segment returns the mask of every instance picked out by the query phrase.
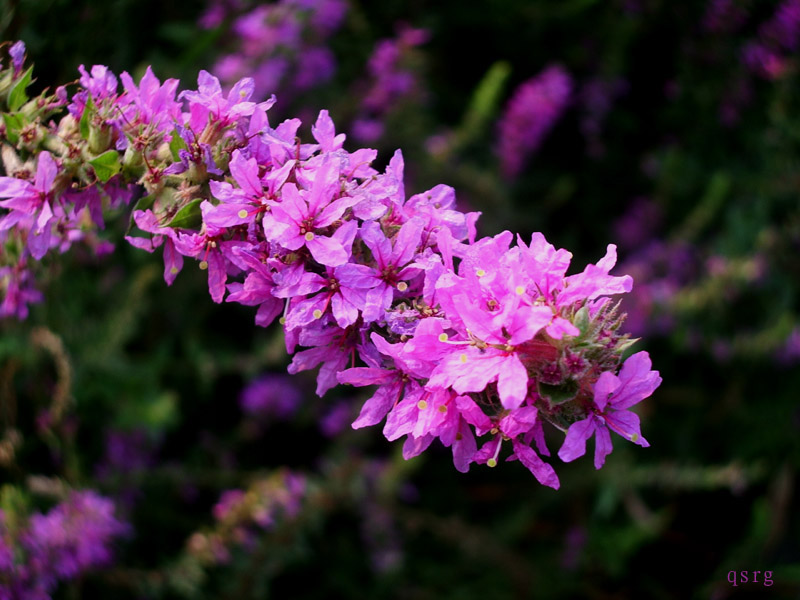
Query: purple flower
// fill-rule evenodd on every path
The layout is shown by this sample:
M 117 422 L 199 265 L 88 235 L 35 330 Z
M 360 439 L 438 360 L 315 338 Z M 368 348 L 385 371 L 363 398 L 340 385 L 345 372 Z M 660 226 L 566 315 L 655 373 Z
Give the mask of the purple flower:
M 290 419 L 298 410 L 302 401 L 302 394 L 292 378 L 277 374 L 267 374 L 259 377 L 248 384 L 240 395 L 239 402 L 243 412 L 251 416 L 260 417 L 265 417 L 283 421 Z
M 26 47 L 24 42 L 20 40 L 14 43 L 9 49 L 9 56 L 11 57 L 14 70 L 15 77 L 21 73 L 24 62 Z
M 338 191 L 338 171 L 334 168 L 332 160 L 328 160 L 317 172 L 311 190 L 300 189 L 293 183 L 286 183 L 282 189 L 283 198 L 280 203 L 271 203 L 272 210 L 264 216 L 264 229 L 268 240 L 293 251 L 306 247 L 316 261 L 326 266 L 338 266 L 348 261 L 347 252 L 341 243 L 330 237 L 320 234 L 320 230 L 328 227 L 340 218 L 346 209 L 356 203 L 357 199 L 349 197 L 334 199 Z
M 40 260 L 50 247 L 51 229 L 50 225 L 55 215 L 51 206 L 53 185 L 58 174 L 58 165 L 49 152 L 43 150 L 39 155 L 36 175 L 33 183 L 11 177 L 0 177 L 0 198 L 8 198 L 0 202 L 0 207 L 11 209 L 10 213 L 0 219 L 0 231 L 9 229 L 22 221 L 30 222 L 31 226 L 28 238 L 28 247 L 31 254 L 35 259 Z
M 498 142 L 497 151 L 500 158 L 502 171 L 507 177 L 516 177 L 521 171 L 528 156 L 534 152 L 561 116 L 570 100 L 572 84 L 569 74 L 559 65 L 554 65 L 519 86 L 508 103 L 504 113 L 498 124 Z
M 565 440 L 557 455 L 564 461 L 569 462 L 585 453 L 586 442 L 591 436 L 596 434 L 594 463 L 597 470 L 602 467 L 606 457 L 612 450 L 612 446 L 609 429 L 642 447 L 648 447 L 649 443 L 641 435 L 638 415 L 627 409 L 651 395 L 661 382 L 658 371 L 651 370 L 651 361 L 647 352 L 639 352 L 626 359 L 618 376 L 609 371 L 603 372 L 595 384 L 593 405 L 589 417 L 574 423 L 569 427 Z

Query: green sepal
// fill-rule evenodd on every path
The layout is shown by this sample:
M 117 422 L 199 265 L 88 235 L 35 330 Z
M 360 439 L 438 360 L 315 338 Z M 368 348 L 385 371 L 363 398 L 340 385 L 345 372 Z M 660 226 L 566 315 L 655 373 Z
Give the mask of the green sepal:
M 109 150 L 89 161 L 93 168 L 99 180 L 104 183 L 119 172 L 122 169 L 119 154 L 116 150 Z
M 174 161 L 179 163 L 180 159 L 179 154 L 179 150 L 188 148 L 185 142 L 176 129 L 172 134 L 172 138 L 169 144 L 169 148 L 171 152 Z
M 201 198 L 195 198 L 180 209 L 166 226 L 173 228 L 184 228 L 191 229 L 199 226 L 202 222 L 202 215 L 200 205 L 203 199 Z
M 31 84 L 33 67 L 32 66 L 27 69 L 23 75 L 12 87 L 9 93 L 8 102 L 9 109 L 12 111 L 17 111 L 28 99 L 25 89 Z
M 20 113 L 2 113 L 3 119 L 6 129 L 6 137 L 8 141 L 15 145 L 19 142 L 19 131 L 27 124 L 27 119 Z
M 581 337 L 585 336 L 588 332 L 590 323 L 589 312 L 588 307 L 584 306 L 575 313 L 573 320 L 573 324 L 579 329 Z
M 539 394 L 546 397 L 552 404 L 559 405 L 569 401 L 575 398 L 579 390 L 579 385 L 574 379 L 568 379 L 562 383 L 557 385 L 546 384 L 539 381 L 538 386 Z
M 90 129 L 90 124 L 91 114 L 97 109 L 92 99 L 91 95 L 89 95 L 86 102 L 83 113 L 79 122 L 79 127 L 82 138 L 88 140 Z

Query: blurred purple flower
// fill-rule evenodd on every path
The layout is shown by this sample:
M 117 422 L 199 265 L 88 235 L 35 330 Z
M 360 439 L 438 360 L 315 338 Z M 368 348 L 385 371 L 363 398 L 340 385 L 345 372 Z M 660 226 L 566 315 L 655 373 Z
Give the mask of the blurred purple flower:
M 73 579 L 90 569 L 108 565 L 113 557 L 111 545 L 114 539 L 130 533 L 130 527 L 116 519 L 114 512 L 114 503 L 91 490 L 72 491 L 68 498 L 46 514 L 36 513 L 19 529 L 15 539 L 11 539 L 5 520 L 5 515 L 0 511 L 0 597 L 48 600 L 59 582 Z
M 272 418 L 279 420 L 286 420 L 294 416 L 300 406 L 302 399 L 302 394 L 293 378 L 279 374 L 267 374 L 259 377 L 250 383 L 243 391 L 240 397 L 240 406 L 248 416 Z
M 552 65 L 536 76 L 522 83 L 516 90 L 507 105 L 505 111 L 498 124 L 498 135 L 499 139 L 497 149 L 503 173 L 508 177 L 516 177 L 521 171 L 528 157 L 537 150 L 543 140 L 561 116 L 569 102 L 572 92 L 572 80 L 568 73 L 559 65 Z
M 747 19 L 748 13 L 744 6 L 743 2 L 739 0 L 709 0 L 706 6 L 706 10 L 702 19 L 702 26 L 705 31 L 716 33 L 732 33 L 739 29 Z
M 596 77 L 585 82 L 578 93 L 578 101 L 582 106 L 583 114 L 580 124 L 581 131 L 586 139 L 589 156 L 598 157 L 604 153 L 604 147 L 600 138 L 604 120 L 611 109 L 614 101 L 620 96 L 626 93 L 629 87 L 628 82 L 621 78 L 608 78 Z
M 613 225 L 615 237 L 621 249 L 628 250 L 643 246 L 652 236 L 658 228 L 662 218 L 662 212 L 658 204 L 648 197 L 639 197 L 632 202 L 628 209 Z
M 354 418 L 353 404 L 352 401 L 340 401 L 329 408 L 323 415 L 319 423 L 319 427 L 322 434 L 329 438 L 335 437 L 343 432 L 344 430 L 349 428 Z

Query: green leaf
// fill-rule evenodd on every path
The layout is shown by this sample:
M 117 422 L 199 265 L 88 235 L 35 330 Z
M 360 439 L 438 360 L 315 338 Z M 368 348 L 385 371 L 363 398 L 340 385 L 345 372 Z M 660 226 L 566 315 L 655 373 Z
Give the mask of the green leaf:
M 104 183 L 119 172 L 121 169 L 121 162 L 118 152 L 114 150 L 109 150 L 88 162 L 92 165 L 99 180 Z
M 11 111 L 16 111 L 29 99 L 25 91 L 28 86 L 31 82 L 33 67 L 29 67 L 18 81 L 11 88 L 8 99 L 8 106 Z
M 155 200 L 155 195 L 151 194 L 151 195 L 144 196 L 138 200 L 133 208 L 132 212 L 139 211 L 143 211 L 152 208 L 154 204 Z
M 579 385 L 574 379 L 569 379 L 558 385 L 552 385 L 539 382 L 538 387 L 540 394 L 548 398 L 551 403 L 558 405 L 573 399 L 577 394 L 579 390 Z
M 186 149 L 187 147 L 186 143 L 180 135 L 176 129 L 172 134 L 172 138 L 169 144 L 169 148 L 172 154 L 173 160 L 177 162 L 180 161 L 179 153 L 178 153 L 180 149 Z
M 496 115 L 505 84 L 511 72 L 510 64 L 502 60 L 493 64 L 479 83 L 470 100 L 467 110 L 461 123 L 458 128 L 456 136 L 456 146 L 462 147 L 470 143 L 479 136 Z
M 23 115 L 19 113 L 12 114 L 10 113 L 4 113 L 2 114 L 6 129 L 6 137 L 11 143 L 15 145 L 18 143 L 20 130 L 27 124 L 27 121 Z
M 96 107 L 92 99 L 91 95 L 89 95 L 86 102 L 83 113 L 80 120 L 79 125 L 80 132 L 83 139 L 88 139 L 90 131 L 90 121 L 92 114 L 96 111 Z
M 196 198 L 181 208 L 166 226 L 174 228 L 194 228 L 200 225 L 202 221 L 202 216 L 200 206 L 202 199 Z

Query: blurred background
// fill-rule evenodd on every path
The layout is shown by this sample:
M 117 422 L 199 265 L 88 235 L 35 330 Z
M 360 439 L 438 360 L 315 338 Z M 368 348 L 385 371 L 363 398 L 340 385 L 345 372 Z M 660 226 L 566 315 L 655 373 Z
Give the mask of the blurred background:
M 407 196 L 443 182 L 456 188 L 461 210 L 480 210 L 479 234 L 543 232 L 550 242 L 573 252 L 573 273 L 602 257 L 609 242 L 619 247 L 617 274 L 631 273 L 635 289 L 624 301 L 628 328 L 663 377 L 663 385 L 638 407 L 649 449 L 617 442 L 603 469 L 596 472 L 589 458 L 556 466 L 562 489 L 542 488 L 520 464 L 456 473 L 447 450 L 435 448 L 407 463 L 376 428 L 354 431 L 349 426 L 366 396 L 350 387 L 315 397 L 312 373 L 288 377 L 281 331 L 257 328 L 247 307 L 209 301 L 205 273 L 186 268 L 170 289 L 161 280 L 161 259 L 129 247 L 122 239 L 128 215 L 111 216 L 103 237 L 116 246 L 106 259 L 79 250 L 41 264 L 42 303 L 32 304 L 26 320 L 0 319 L 0 539 L 15 553 L 14 532 L 60 529 L 60 548 L 79 546 L 75 560 L 27 548 L 25 559 L 56 567 L 35 598 L 199 599 L 318 598 L 486 599 L 491 598 L 800 598 L 799 480 L 800 388 L 800 1 L 712 0 L 676 3 L 663 0 L 482 0 L 467 2 L 319 0 L 164 2 L 149 0 L 0 0 L 2 41 L 25 40 L 39 90 L 76 80 L 78 65 L 104 64 L 139 78 L 147 66 L 191 89 L 201 68 L 210 70 L 227 85 L 251 75 L 261 97 L 278 96 L 269 120 L 301 117 L 305 136 L 319 109 L 328 108 L 350 151 L 363 146 L 379 149 L 378 169 L 401 147 L 405 158 Z M 13 562 L 0 546 L 0 569 Z

